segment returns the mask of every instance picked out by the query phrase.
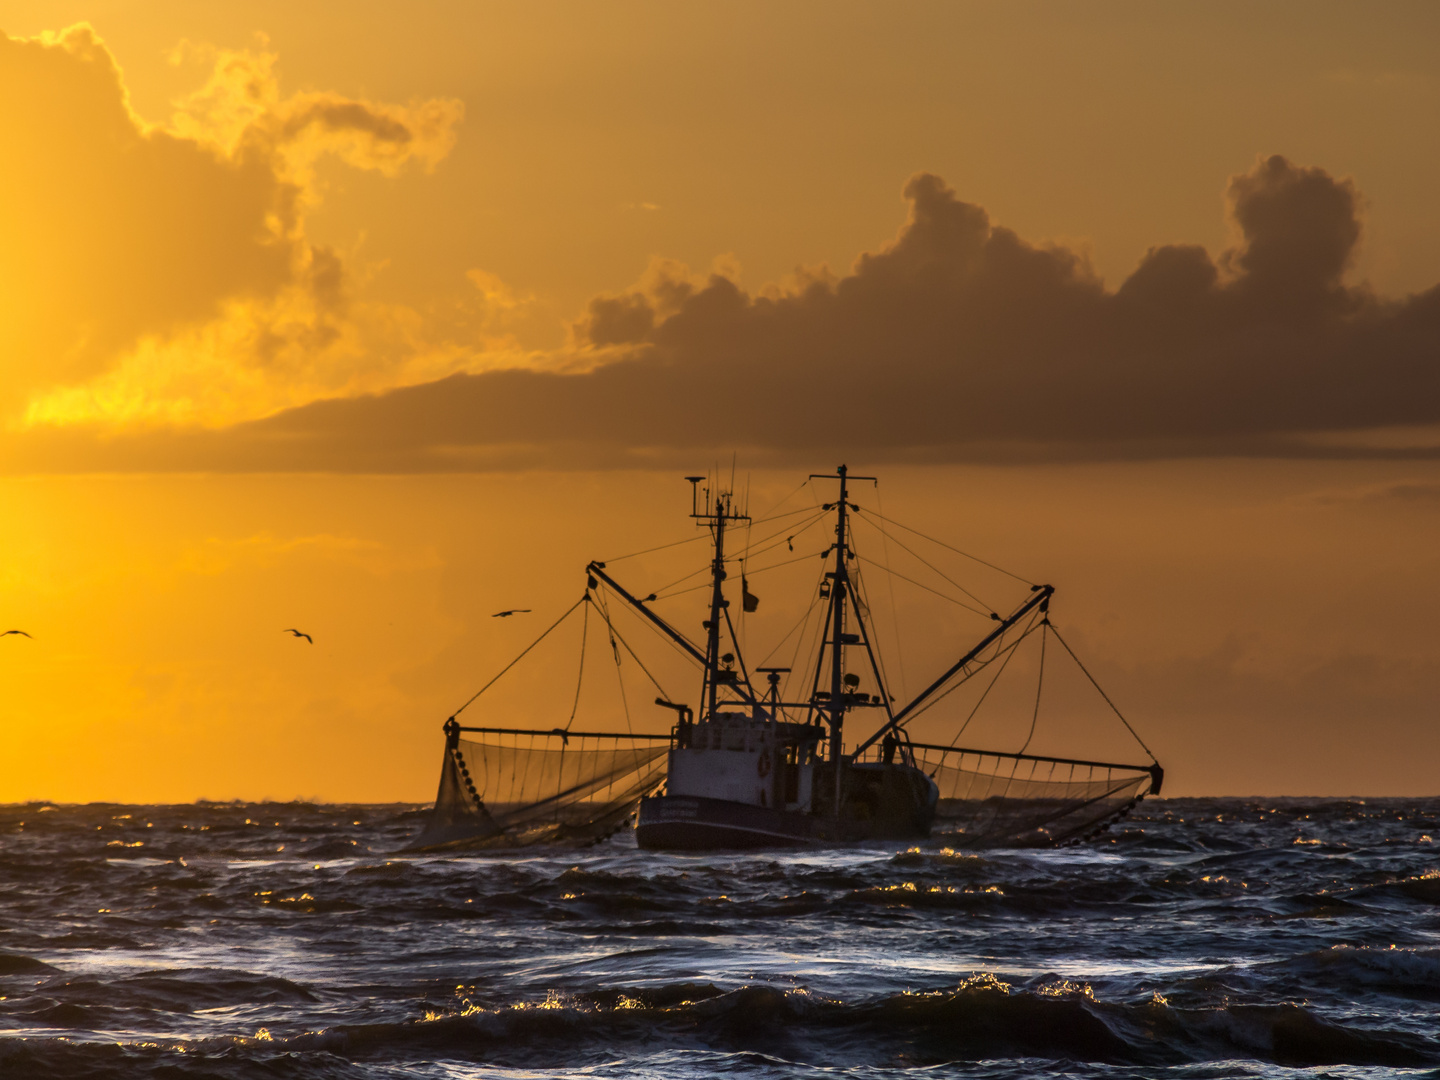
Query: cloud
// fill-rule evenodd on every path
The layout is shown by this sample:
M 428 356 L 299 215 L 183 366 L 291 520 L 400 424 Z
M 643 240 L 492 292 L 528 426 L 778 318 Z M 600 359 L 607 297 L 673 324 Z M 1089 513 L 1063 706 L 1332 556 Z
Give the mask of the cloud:
M 595 298 L 573 326 L 571 346 L 547 360 L 344 400 L 320 401 L 206 436 L 179 431 L 106 447 L 113 468 L 171 459 L 191 468 L 325 469 L 389 471 L 672 463 L 719 450 L 740 449 L 755 465 L 847 456 L 875 461 L 1025 460 L 1237 454 L 1424 456 L 1435 448 L 1349 444 L 1336 433 L 1440 422 L 1440 287 L 1399 301 L 1379 297 L 1345 277 L 1361 235 L 1361 199 L 1351 183 L 1276 156 L 1231 179 L 1227 195 L 1237 242 L 1217 257 L 1191 244 L 1159 245 L 1112 291 L 1074 249 L 1026 241 L 927 173 L 904 186 L 910 214 L 892 244 L 860 256 L 848 274 L 803 269 L 789 282 L 749 293 L 723 267 L 702 278 L 662 261 L 629 291 Z M 56 434 L 24 455 L 33 463 L 85 460 L 84 437 Z
M 1428 508 L 1440 505 L 1440 482 L 1417 479 L 1344 490 L 1335 490 L 1316 492 L 1306 497 L 1303 501 L 1325 506 L 1361 505 L 1366 506 L 1412 506 Z
M 343 254 L 307 241 L 305 212 L 319 200 L 312 166 L 325 153 L 389 176 L 411 163 L 430 169 L 450 150 L 462 112 L 458 102 L 437 99 L 399 107 L 316 92 L 281 95 L 271 53 L 190 48 L 214 65 L 205 86 L 180 102 L 169 123 L 151 124 L 134 114 L 115 59 L 91 27 L 82 25 L 27 40 L 0 36 L 0 138 L 7 156 L 0 191 L 0 419 L 36 423 L 175 421 L 216 424 L 261 415 L 320 396 L 379 389 L 447 374 L 457 368 L 385 337 L 404 336 L 404 312 L 351 306 L 354 273 Z
M 171 58 L 178 63 L 190 58 L 209 65 L 211 70 L 204 85 L 180 100 L 167 127 L 173 133 L 216 148 L 228 157 L 258 156 L 292 179 L 302 179 L 321 154 L 332 153 L 359 169 L 374 169 L 393 176 L 408 162 L 417 161 L 429 171 L 452 150 L 464 107 L 455 100 L 435 99 L 405 106 L 354 99 L 327 92 L 306 91 L 283 97 L 275 70 L 279 56 L 268 50 L 231 50 L 186 43 Z

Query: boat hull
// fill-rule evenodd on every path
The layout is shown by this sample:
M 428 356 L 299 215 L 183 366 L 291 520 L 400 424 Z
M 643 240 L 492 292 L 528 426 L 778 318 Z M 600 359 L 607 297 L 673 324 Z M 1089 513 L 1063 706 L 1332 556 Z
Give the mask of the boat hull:
M 876 813 L 874 801 L 845 800 L 840 816 L 779 809 L 695 795 L 669 794 L 641 799 L 636 820 L 637 846 L 649 850 L 704 850 L 790 847 L 872 840 L 916 840 L 928 837 L 935 805 L 933 784 L 912 769 L 869 769 L 873 781 L 890 780 L 890 799 L 880 804 L 886 812 Z
M 811 816 L 724 800 L 701 797 L 663 795 L 641 799 L 635 828 L 638 847 L 649 850 L 703 850 L 803 846 L 826 842 L 826 838 L 818 834 Z

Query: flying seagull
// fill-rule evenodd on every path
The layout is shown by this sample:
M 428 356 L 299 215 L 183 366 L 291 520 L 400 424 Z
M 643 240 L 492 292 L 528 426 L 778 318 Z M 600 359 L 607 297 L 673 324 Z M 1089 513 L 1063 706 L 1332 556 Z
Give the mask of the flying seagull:
M 531 609 L 509 609 L 492 614 L 492 618 L 505 618 L 520 613 L 529 613 Z
M 0 637 L 16 634 L 22 635 L 31 638 L 32 636 L 25 631 L 17 629 L 13 629 L 0 633 Z
M 313 645 L 313 638 L 308 634 L 293 628 L 290 628 L 282 631 L 290 633 L 298 638 L 303 638 L 308 642 Z

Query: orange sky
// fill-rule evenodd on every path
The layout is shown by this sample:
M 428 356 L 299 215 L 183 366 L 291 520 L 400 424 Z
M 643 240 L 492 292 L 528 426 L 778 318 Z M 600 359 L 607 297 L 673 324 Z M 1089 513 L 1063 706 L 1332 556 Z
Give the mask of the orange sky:
M 684 475 L 737 456 L 761 503 L 841 460 L 881 475 L 886 511 L 1061 589 L 1056 618 L 1166 763 L 1173 793 L 1432 793 L 1440 640 L 1423 614 L 1440 581 L 1440 209 L 1440 15 L 1432 5 L 907 5 L 423 4 L 406 10 L 353 4 L 20 3 L 6 5 L 0 56 L 0 490 L 8 537 L 0 618 L 36 636 L 0 638 L 0 799 L 429 798 L 435 781 L 439 722 L 583 587 L 583 561 L 686 535 Z M 915 606 L 906 673 L 937 665 L 970 628 Z M 1075 717 L 1044 734 L 1053 752 L 1129 751 Z M 517 687 L 505 708 L 544 712 L 563 677 Z M 277 633 L 295 624 L 315 633 L 314 648 Z M 529 620 L 488 618 L 512 605 L 536 608 Z

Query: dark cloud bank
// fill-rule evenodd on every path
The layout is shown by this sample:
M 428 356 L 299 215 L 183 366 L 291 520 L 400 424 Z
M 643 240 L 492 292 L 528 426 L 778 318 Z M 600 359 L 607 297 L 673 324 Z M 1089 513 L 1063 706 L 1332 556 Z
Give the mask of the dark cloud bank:
M 283 469 L 412 471 L 548 465 L 569 467 L 670 464 L 707 452 L 737 450 L 753 464 L 828 461 L 838 453 L 874 461 L 1000 461 L 1231 454 L 1282 455 L 1368 453 L 1316 442 L 1317 433 L 1440 422 L 1440 286 L 1403 300 L 1386 300 L 1344 280 L 1361 232 L 1358 193 L 1346 182 L 1273 156 L 1230 182 L 1229 201 L 1242 241 L 1216 260 L 1196 245 L 1155 247 L 1116 291 L 1108 291 L 1074 251 L 1030 244 L 962 201 L 936 175 L 916 175 L 904 188 L 911 214 L 893 245 L 860 258 L 849 275 L 755 296 L 719 275 L 699 284 L 662 276 L 632 293 L 594 300 L 576 330 L 578 353 L 608 359 L 584 374 L 501 372 L 451 378 L 370 398 L 321 402 L 222 432 L 133 436 L 98 443 L 57 433 L 26 436 L 28 467 Z

